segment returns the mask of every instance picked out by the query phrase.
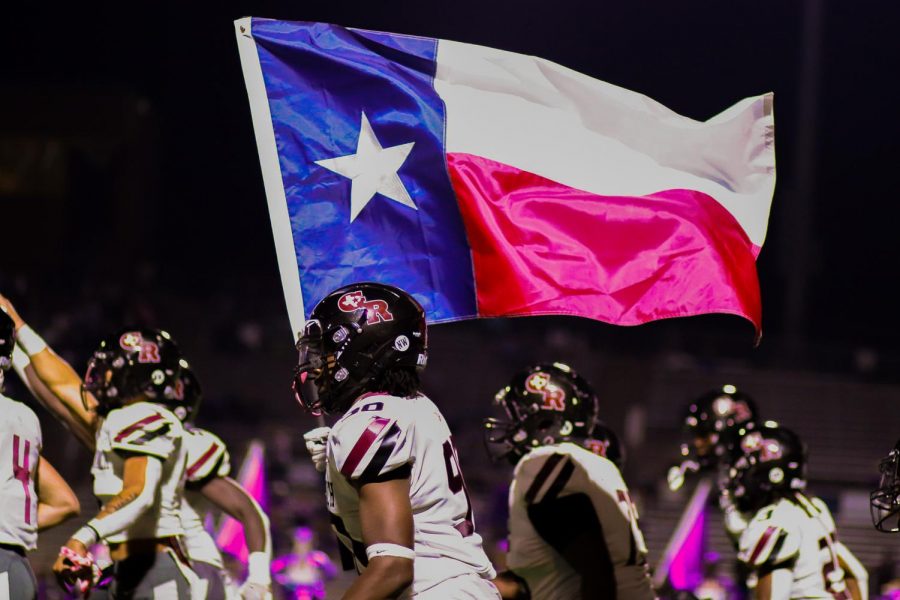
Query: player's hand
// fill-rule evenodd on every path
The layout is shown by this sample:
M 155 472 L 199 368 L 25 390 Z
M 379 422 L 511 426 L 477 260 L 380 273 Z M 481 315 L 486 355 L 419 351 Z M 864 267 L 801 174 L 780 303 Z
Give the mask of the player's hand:
M 531 600 L 530 590 L 525 580 L 510 570 L 498 574 L 496 578 L 491 581 L 497 589 L 500 595 L 503 600 Z
M 687 473 L 693 473 L 699 471 L 699 465 L 693 461 L 685 461 L 680 464 L 671 467 L 667 474 L 667 482 L 671 491 L 677 491 L 685 484 L 685 477 Z
M 327 464 L 327 456 L 326 452 L 327 440 L 331 430 L 330 427 L 319 427 L 309 431 L 304 436 L 306 447 L 310 454 L 316 470 L 320 472 L 324 472 Z
M 24 321 L 15 309 L 13 305 L 8 298 L 0 294 L 0 309 L 7 313 L 13 321 L 16 329 L 18 329 L 24 325 Z
M 93 558 L 82 542 L 71 539 L 60 549 L 60 553 L 54 564 L 53 569 L 59 583 L 70 595 L 86 597 L 96 580 L 96 576 L 99 570 L 94 563 Z
M 247 581 L 241 587 L 239 591 L 239 597 L 243 600 L 270 600 L 272 597 L 270 586 L 258 583 Z

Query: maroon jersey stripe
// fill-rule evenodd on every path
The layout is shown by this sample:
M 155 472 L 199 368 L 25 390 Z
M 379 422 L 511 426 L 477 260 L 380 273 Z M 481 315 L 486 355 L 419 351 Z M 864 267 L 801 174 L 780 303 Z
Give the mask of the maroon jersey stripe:
M 758 541 L 749 559 L 748 564 L 753 565 L 755 564 L 756 560 L 772 536 L 777 530 L 777 528 L 769 526 Z
M 220 447 L 218 443 L 214 443 L 196 462 L 187 469 L 187 477 L 190 478 L 217 452 Z
M 527 504 L 532 504 L 540 490 L 556 466 L 565 457 L 561 454 L 554 454 L 547 458 L 526 493 L 524 498 Z
M 377 437 L 390 421 L 389 419 L 380 417 L 375 417 L 357 441 L 352 449 L 341 470 L 341 472 L 344 476 L 350 478 L 362 459 L 374 442 Z
M 155 414 L 144 418 L 136 422 L 122 430 L 120 432 L 115 438 L 115 442 L 120 442 L 132 433 L 140 428 L 163 418 L 161 414 Z

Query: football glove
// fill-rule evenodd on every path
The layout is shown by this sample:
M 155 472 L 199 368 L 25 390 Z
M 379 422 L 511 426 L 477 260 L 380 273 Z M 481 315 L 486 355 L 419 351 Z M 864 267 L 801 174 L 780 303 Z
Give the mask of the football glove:
M 331 430 L 330 427 L 319 427 L 309 431 L 304 436 L 306 447 L 310 454 L 316 470 L 320 472 L 324 472 L 327 464 L 327 456 L 326 452 L 327 440 Z

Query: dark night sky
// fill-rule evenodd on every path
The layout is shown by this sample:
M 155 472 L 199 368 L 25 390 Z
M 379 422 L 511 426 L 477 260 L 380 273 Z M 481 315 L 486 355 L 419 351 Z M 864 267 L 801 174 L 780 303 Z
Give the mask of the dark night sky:
M 433 2 L 420 1 L 316 2 L 292 1 L 155 4 L 142 9 L 77 4 L 79 10 L 42 8 L 41 13 L 8 18 L 2 41 L 3 96 L 34 89 L 69 90 L 121 89 L 147 101 L 155 122 L 158 157 L 157 184 L 146 198 L 152 226 L 145 255 L 166 263 L 166 285 L 183 286 L 227 273 L 262 273 L 267 293 L 280 293 L 258 161 L 231 22 L 242 15 L 313 21 L 446 38 L 542 56 L 606 81 L 645 93 L 684 115 L 704 120 L 744 97 L 774 90 L 779 174 L 768 238 L 759 261 L 767 335 L 779 337 L 789 326 L 785 311 L 789 279 L 797 277 L 806 249 L 808 282 L 799 333 L 809 341 L 873 346 L 892 353 L 900 319 L 896 298 L 898 212 L 894 179 L 900 157 L 897 75 L 900 71 L 900 4 L 881 1 L 822 1 L 822 51 L 813 97 L 819 106 L 801 105 L 804 1 L 722 2 L 475 1 Z M 801 175 L 797 151 L 804 126 L 811 135 L 809 208 L 795 212 Z M 98 244 L 100 218 L 80 217 L 81 243 Z M 93 190 L 81 190 L 72 197 L 90 212 Z M 26 243 L 24 231 L 4 229 L 16 244 Z M 8 132 L 19 116 L 6 112 L 0 121 Z

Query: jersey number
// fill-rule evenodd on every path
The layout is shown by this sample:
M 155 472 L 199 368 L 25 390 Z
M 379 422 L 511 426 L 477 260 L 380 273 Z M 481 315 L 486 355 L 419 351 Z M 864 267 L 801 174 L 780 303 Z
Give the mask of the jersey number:
M 19 464 L 19 453 L 21 438 L 17 435 L 13 435 L 13 472 L 14 478 L 21 482 L 23 487 L 25 498 L 25 505 L 24 518 L 26 524 L 32 524 L 31 517 L 31 498 L 29 485 L 30 479 L 29 457 L 30 455 L 30 441 L 25 439 L 24 443 L 23 464 Z
M 462 491 L 466 501 L 466 513 L 464 521 L 455 527 L 465 538 L 474 533 L 474 527 L 471 504 L 458 459 L 457 453 L 452 441 L 452 436 L 443 443 L 443 449 L 446 471 L 448 479 L 448 485 L 452 493 L 456 494 Z

